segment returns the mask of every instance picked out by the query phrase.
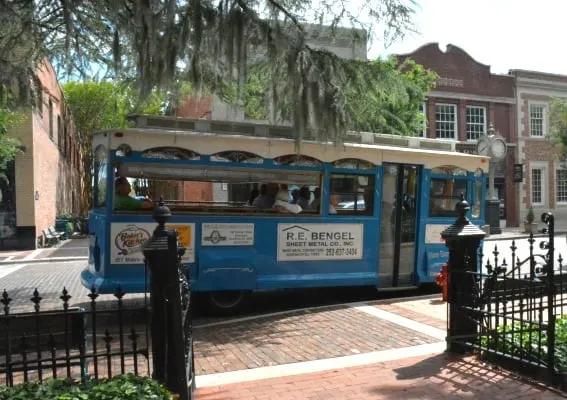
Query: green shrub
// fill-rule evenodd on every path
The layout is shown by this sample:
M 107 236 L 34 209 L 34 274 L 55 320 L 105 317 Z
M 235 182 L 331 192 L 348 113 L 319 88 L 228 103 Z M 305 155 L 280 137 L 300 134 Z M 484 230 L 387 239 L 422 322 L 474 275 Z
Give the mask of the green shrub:
M 481 338 L 481 345 L 487 348 L 515 356 L 525 358 L 530 355 L 546 360 L 548 352 L 548 344 L 547 331 L 542 329 L 538 324 L 517 323 L 504 326 L 502 325 L 498 327 L 496 335 L 486 335 Z M 567 315 L 556 319 L 555 330 L 555 368 L 558 373 L 567 373 Z
M 162 385 L 146 377 L 139 377 L 132 375 L 122 375 L 110 379 L 80 383 L 63 379 L 55 379 L 41 383 L 37 382 L 30 382 L 10 388 L 0 385 L 0 400 L 106 400 L 171 400 L 175 398 Z
M 534 212 L 532 207 L 529 207 L 528 212 L 526 216 L 526 222 L 530 223 L 530 224 L 534 222 L 535 218 Z

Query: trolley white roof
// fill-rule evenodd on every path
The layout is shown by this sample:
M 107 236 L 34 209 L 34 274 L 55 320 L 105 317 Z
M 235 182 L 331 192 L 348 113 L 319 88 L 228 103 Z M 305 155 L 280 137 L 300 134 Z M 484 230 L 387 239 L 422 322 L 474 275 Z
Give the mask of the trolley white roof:
M 211 155 L 225 151 L 241 151 L 255 154 L 263 158 L 274 158 L 295 153 L 295 143 L 292 139 L 257 137 L 234 134 L 227 134 L 169 129 L 143 128 L 130 128 L 110 130 L 93 134 L 93 150 L 102 145 L 108 149 L 116 149 L 121 145 L 126 144 L 134 151 L 143 151 L 160 147 L 175 147 L 195 152 L 202 155 Z M 301 147 L 301 154 L 326 162 L 353 158 L 367 161 L 377 165 L 384 163 L 408 163 L 432 168 L 452 165 L 470 171 L 475 171 L 478 167 L 487 173 L 489 157 L 465 154 L 454 151 L 445 151 L 382 145 L 347 143 L 340 145 L 310 141 L 303 141 Z

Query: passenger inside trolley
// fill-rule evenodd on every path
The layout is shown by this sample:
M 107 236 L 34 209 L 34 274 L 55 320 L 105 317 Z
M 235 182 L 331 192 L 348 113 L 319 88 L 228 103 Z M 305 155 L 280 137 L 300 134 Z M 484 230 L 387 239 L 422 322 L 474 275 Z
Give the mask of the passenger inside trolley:
M 115 208 L 118 210 L 136 210 L 145 209 L 145 210 L 154 208 L 154 203 L 148 198 L 142 200 L 130 197 L 130 195 L 132 188 L 130 183 L 126 177 L 118 177 L 115 181 Z
M 274 208 L 277 212 L 282 213 L 288 213 L 299 214 L 302 210 L 301 206 L 294 204 L 289 203 L 289 193 L 286 189 L 281 189 L 278 193 L 274 204 Z
M 319 212 L 320 208 L 320 205 L 321 191 L 320 187 L 317 187 L 313 192 L 314 198 L 311 202 L 309 206 L 310 209 L 315 211 Z

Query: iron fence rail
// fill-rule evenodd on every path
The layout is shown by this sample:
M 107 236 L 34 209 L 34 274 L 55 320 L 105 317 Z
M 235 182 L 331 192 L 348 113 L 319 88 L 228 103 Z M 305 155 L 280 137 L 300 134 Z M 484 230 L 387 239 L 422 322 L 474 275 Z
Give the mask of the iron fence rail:
M 0 382 L 9 386 L 35 379 L 40 381 L 51 378 L 65 377 L 82 380 L 103 378 L 125 373 L 148 374 L 150 370 L 150 315 L 148 301 L 141 307 L 124 307 L 124 293 L 118 285 L 114 295 L 114 308 L 97 309 L 97 300 L 99 296 L 93 288 L 88 295 L 88 306 L 84 308 L 70 306 L 71 296 L 64 287 L 60 295 L 61 308 L 44 311 L 40 307 L 43 299 L 36 288 L 29 300 L 34 311 L 12 313 L 10 309 L 13 303 L 8 292 L 4 290 L 0 299 L 4 311 L 0 318 Z
M 512 241 L 510 248 L 510 257 L 507 261 L 501 254 L 497 245 L 491 253 L 484 255 L 480 250 L 478 256 L 479 265 L 456 265 L 450 269 L 449 290 L 449 305 L 452 315 L 457 315 L 469 323 L 471 328 L 466 333 L 458 335 L 448 335 L 448 341 L 465 347 L 484 356 L 491 356 L 494 360 L 521 370 L 527 367 L 541 369 L 555 381 L 567 373 L 567 361 L 562 357 L 557 357 L 556 350 L 558 330 L 558 323 L 561 319 L 567 306 L 567 276 L 561 255 L 555 256 L 554 229 L 554 216 L 545 212 L 541 220 L 548 225 L 547 238 L 536 248 L 533 234 L 524 242 Z M 528 255 L 522 260 L 519 256 L 519 247 L 528 246 Z M 448 320 L 448 331 L 452 327 Z

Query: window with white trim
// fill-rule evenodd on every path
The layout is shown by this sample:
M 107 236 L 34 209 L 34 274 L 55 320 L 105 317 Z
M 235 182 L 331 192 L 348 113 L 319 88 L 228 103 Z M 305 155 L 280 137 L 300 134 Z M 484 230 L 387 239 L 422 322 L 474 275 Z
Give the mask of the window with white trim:
M 466 106 L 466 124 L 467 140 L 471 141 L 475 141 L 486 134 L 486 108 L 479 106 Z
M 423 119 L 420 125 L 421 127 L 420 131 L 418 132 L 418 136 L 421 137 L 427 137 L 427 109 L 426 104 L 425 102 L 420 104 L 419 108 L 419 112 L 423 115 Z
M 439 139 L 457 139 L 457 109 L 456 105 L 448 104 L 435 104 L 436 114 L 436 137 Z
M 543 204 L 543 182 L 544 168 L 531 168 L 531 201 L 533 205 Z
M 545 130 L 546 126 L 545 121 L 545 106 L 538 104 L 531 104 L 529 108 L 530 112 L 530 132 L 531 136 L 536 137 L 545 137 Z
M 556 169 L 556 201 L 559 203 L 567 203 L 567 169 Z

